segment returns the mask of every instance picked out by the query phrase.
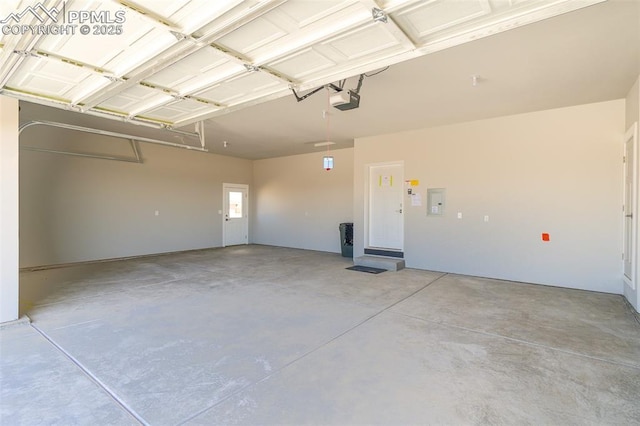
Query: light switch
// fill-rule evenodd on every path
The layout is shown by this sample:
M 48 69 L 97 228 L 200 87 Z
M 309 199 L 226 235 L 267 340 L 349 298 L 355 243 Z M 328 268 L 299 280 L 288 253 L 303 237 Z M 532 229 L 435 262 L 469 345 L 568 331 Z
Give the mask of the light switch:
M 460 219 L 462 219 L 463 215 L 462 216 L 462 212 L 458 212 L 457 214 L 457 218 Z
M 155 210 L 155 216 L 159 216 L 159 210 Z
M 486 215 L 484 217 L 484 222 L 488 222 L 489 221 L 489 217 L 490 216 Z

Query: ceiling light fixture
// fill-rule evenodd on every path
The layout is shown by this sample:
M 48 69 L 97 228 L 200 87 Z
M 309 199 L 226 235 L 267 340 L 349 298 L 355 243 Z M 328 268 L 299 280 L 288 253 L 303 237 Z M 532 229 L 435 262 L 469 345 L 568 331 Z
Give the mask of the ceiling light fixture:
M 377 22 L 387 23 L 388 21 L 388 17 L 386 13 L 382 10 L 376 7 L 372 8 L 372 16 L 374 21 Z
M 329 171 L 333 169 L 334 165 L 334 157 L 328 155 L 323 157 L 323 168 L 327 171 Z
M 256 72 L 260 71 L 260 68 L 257 66 L 250 64 L 244 64 L 244 68 L 245 67 L 247 71 L 252 72 Z
M 335 144 L 335 142 L 327 141 L 323 142 L 320 142 L 314 143 L 314 147 L 319 147 L 330 146 Z

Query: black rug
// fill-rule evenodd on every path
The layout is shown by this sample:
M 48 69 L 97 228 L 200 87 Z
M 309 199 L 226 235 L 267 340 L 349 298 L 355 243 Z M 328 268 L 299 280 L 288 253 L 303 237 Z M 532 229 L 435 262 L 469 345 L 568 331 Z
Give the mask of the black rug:
M 384 269 L 376 268 L 364 266 L 360 266 L 356 265 L 357 266 L 348 267 L 345 269 L 351 270 L 373 274 L 379 274 L 387 271 Z

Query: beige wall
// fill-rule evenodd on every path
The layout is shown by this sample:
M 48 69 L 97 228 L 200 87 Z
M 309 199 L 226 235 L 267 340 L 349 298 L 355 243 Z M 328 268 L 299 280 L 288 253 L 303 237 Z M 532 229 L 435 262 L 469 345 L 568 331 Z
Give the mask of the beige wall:
M 426 217 L 426 207 L 410 207 L 405 197 L 405 257 L 409 267 L 500 278 L 618 293 L 622 292 L 620 252 L 621 248 L 622 152 L 621 139 L 625 129 L 625 115 L 634 105 L 620 100 L 359 139 L 354 148 L 332 151 L 337 167 L 328 173 L 321 168 L 323 152 L 264 160 L 250 161 L 142 144 L 144 165 L 25 152 L 21 154 L 21 263 L 23 267 L 221 246 L 222 182 L 250 184 L 251 208 L 250 240 L 254 243 L 339 252 L 338 223 L 355 221 L 356 255 L 363 254 L 366 164 L 403 160 L 406 179 L 420 179 L 418 190 L 424 198 L 428 187 L 443 187 L 448 191 L 445 217 Z M 52 136 L 44 128 L 24 134 L 24 143 L 40 141 Z M 551 242 L 541 242 L 540 233 L 550 232 Z M 456 219 L 456 212 L 463 212 L 463 219 Z
M 335 168 L 331 171 L 325 171 L 322 167 L 323 152 L 254 161 L 254 198 L 255 214 L 253 222 L 252 241 L 256 243 L 333 252 L 340 252 L 340 246 L 338 226 L 343 222 L 353 222 L 353 149 L 331 150 L 335 160 Z
M 640 78 L 639 78 L 629 92 L 626 99 L 626 114 L 625 129 L 629 129 L 636 122 L 640 123 Z M 626 298 L 634 307 L 638 311 L 640 311 L 640 293 L 638 290 L 638 285 L 640 284 L 636 278 L 636 288 L 633 289 L 627 285 L 624 286 L 624 293 Z M 636 269 L 640 261 L 640 247 L 636 246 L 635 254 L 636 260 Z M 640 164 L 640 154 L 636 152 L 637 157 L 636 164 Z M 636 213 L 636 228 L 638 221 Z M 638 212 L 637 204 L 635 211 Z
M 366 171 L 366 164 L 390 161 L 405 161 L 405 179 L 419 179 L 418 191 L 425 199 L 427 188 L 446 188 L 446 212 L 444 217 L 426 217 L 426 207 L 411 207 L 405 194 L 405 259 L 409 267 L 617 293 L 622 293 L 621 266 L 622 135 L 624 131 L 624 100 L 607 102 L 518 115 L 441 127 L 359 139 L 355 141 L 354 188 L 355 255 L 363 254 Z M 542 242 L 540 233 L 550 233 L 551 242 Z M 463 219 L 455 218 L 458 211 L 463 213 Z M 489 223 L 482 219 L 489 215 Z
M 20 161 L 20 204 L 21 212 L 20 235 L 20 265 L 26 267 L 222 246 L 222 219 L 218 212 L 222 207 L 222 182 L 252 184 L 252 161 L 142 143 L 141 148 L 145 164 L 136 164 L 22 151 Z M 23 133 L 20 144 L 39 145 L 48 138 L 55 140 L 58 129 L 34 128 Z M 90 146 L 110 150 L 108 144 L 123 143 L 111 138 L 107 141 L 91 135 L 75 134 L 73 144 L 84 143 Z

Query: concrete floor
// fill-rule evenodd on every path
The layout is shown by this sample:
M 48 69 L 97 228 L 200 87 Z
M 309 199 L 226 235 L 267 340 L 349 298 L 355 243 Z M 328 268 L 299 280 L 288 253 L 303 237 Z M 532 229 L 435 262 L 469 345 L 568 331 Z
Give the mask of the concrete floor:
M 0 425 L 63 424 L 150 424 L 154 425 L 271 424 L 612 424 L 625 425 L 640 424 L 640 325 L 621 296 L 406 269 L 375 275 L 345 270 L 351 261 L 334 254 L 261 246 L 244 246 L 24 273 L 20 275 L 22 298 L 32 323 L 0 328 Z

